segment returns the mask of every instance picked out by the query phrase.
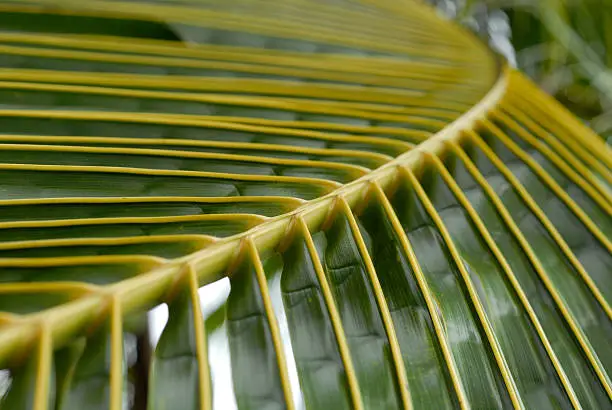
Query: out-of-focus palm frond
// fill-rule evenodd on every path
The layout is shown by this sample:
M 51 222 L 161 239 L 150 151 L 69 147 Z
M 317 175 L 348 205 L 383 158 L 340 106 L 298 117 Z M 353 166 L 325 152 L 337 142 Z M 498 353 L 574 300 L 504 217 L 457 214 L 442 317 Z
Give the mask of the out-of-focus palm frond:
M 443 0 L 439 1 L 433 0 L 433 4 L 443 13 L 471 27 L 484 38 L 489 40 L 493 48 L 505 56 L 513 65 L 517 66 L 549 93 L 553 95 L 573 112 L 591 125 L 597 131 L 607 136 L 612 129 L 609 119 L 612 99 L 612 62 L 610 50 L 612 43 L 609 27 L 612 17 L 612 3 L 592 0 L 563 1 L 551 0 L 536 2 L 517 0 L 477 0 L 473 1 Z

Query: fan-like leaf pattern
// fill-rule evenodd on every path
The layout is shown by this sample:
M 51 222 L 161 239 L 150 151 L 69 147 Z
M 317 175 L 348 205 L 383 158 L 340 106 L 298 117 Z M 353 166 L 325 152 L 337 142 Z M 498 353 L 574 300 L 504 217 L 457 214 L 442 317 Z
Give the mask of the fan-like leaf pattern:
M 428 7 L 408 0 L 144 0 L 14 0 L 0 3 L 0 360 L 1 409 L 437 409 L 458 408 L 601 409 L 612 407 L 612 280 L 612 150 L 519 73 L 507 67 L 469 32 L 441 19 Z M 154 309 L 169 316 L 158 339 L 148 341 L 147 313 Z

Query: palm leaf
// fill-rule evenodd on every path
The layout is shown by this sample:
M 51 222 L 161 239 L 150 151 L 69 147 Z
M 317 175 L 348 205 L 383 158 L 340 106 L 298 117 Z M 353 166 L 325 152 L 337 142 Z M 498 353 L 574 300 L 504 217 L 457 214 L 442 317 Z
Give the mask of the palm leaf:
M 611 406 L 612 198 L 612 151 L 597 136 L 515 70 L 510 69 L 473 36 L 416 2 L 349 0 L 248 0 L 70 1 L 2 1 L 0 19 L 0 356 L 2 409 L 213 409 L 580 408 L 607 408 Z M 167 311 L 168 321 L 150 350 L 146 313 Z

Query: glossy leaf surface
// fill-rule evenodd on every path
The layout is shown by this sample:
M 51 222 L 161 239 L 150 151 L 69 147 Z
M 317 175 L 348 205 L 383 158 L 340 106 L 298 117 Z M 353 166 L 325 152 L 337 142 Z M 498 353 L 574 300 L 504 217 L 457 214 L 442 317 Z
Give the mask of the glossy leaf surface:
M 245 409 L 601 409 L 612 407 L 612 282 L 612 151 L 593 133 L 471 35 L 417 1 L 315 0 L 120 0 L 0 1 L 0 357 L 2 409 L 222 410 Z

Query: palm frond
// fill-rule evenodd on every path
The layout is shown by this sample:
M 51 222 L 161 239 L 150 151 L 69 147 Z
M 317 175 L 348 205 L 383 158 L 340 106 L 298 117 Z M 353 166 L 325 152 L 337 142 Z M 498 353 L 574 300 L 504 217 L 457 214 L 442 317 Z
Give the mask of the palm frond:
M 612 308 L 612 151 L 601 139 L 518 72 L 506 66 L 475 37 L 417 2 L 389 0 L 245 0 L 71 1 L 2 1 L 0 25 L 0 367 L 6 369 L 1 409 L 278 409 L 609 408 L 612 395 Z M 163 304 L 169 317 L 159 339 L 151 348 L 146 335 L 147 312 Z

